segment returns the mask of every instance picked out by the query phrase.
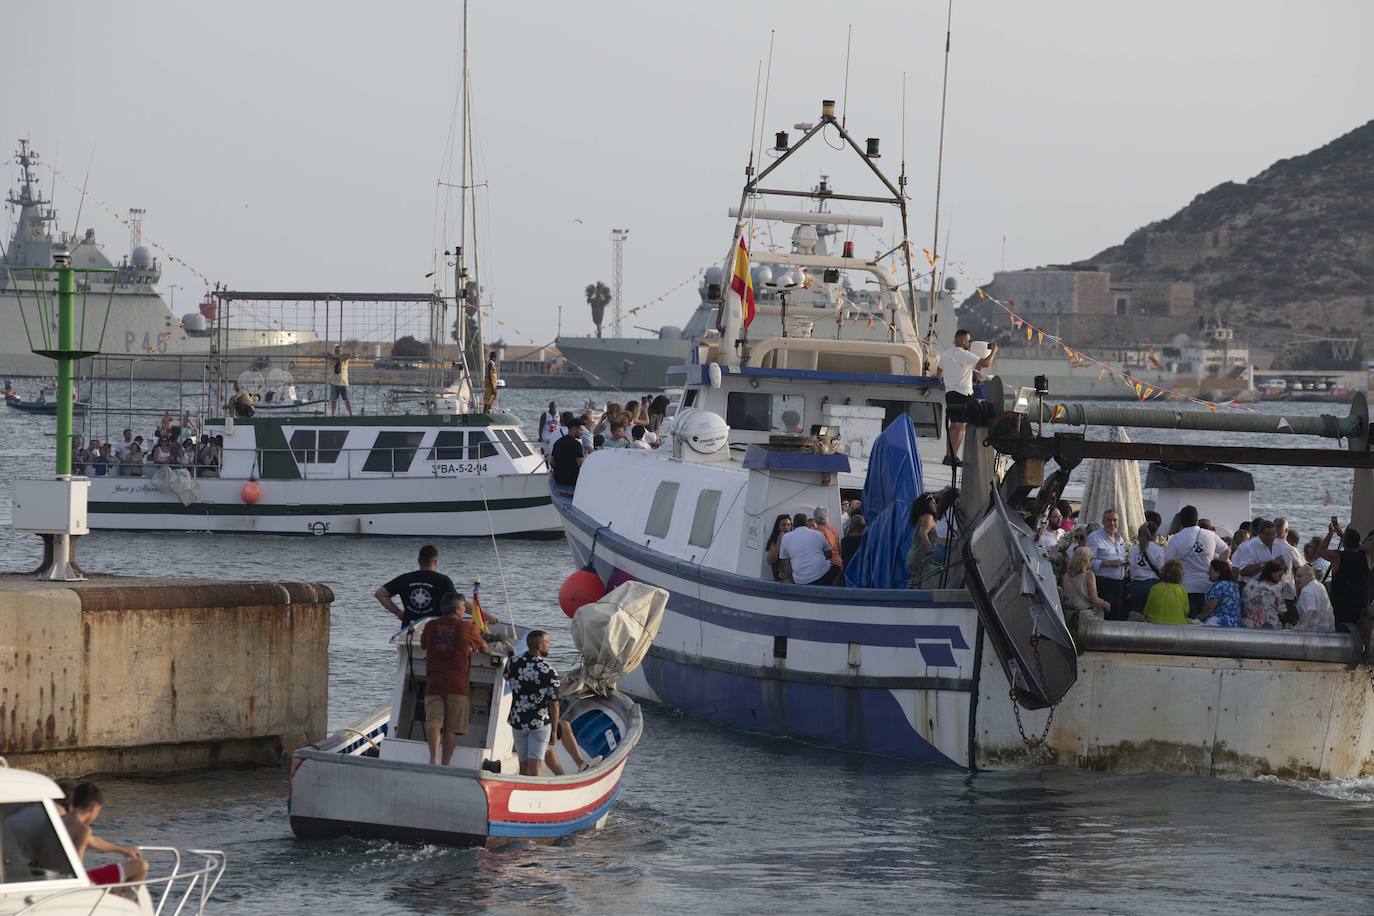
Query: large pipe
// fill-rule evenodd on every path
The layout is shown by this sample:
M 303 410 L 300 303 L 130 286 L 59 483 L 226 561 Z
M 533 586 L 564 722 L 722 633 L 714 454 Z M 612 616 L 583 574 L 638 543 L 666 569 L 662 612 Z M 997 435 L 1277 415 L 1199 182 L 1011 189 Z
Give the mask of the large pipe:
M 1319 633 L 1285 630 L 1279 631 L 1213 627 L 1198 625 L 1167 625 L 1136 622 L 1087 619 L 1080 615 L 1075 628 L 1075 640 L 1080 650 L 1151 654 L 1217 657 L 1235 659 L 1262 659 L 1357 664 L 1361 654 L 1360 641 L 1349 632 Z
M 852 225 L 874 227 L 883 227 L 883 217 L 840 214 L 836 213 L 805 212 L 769 209 L 753 209 L 745 212 L 744 217 L 761 220 L 785 222 L 809 225 Z M 741 216 L 740 208 L 731 206 L 728 212 L 729 217 L 736 218 Z
M 1055 424 L 1075 426 L 1116 426 L 1141 428 L 1188 429 L 1253 433 L 1279 433 L 1343 439 L 1362 432 L 1360 418 L 1354 414 L 1344 417 L 1329 415 L 1283 417 L 1279 415 L 1230 411 L 1220 412 L 1181 410 L 1139 409 L 1115 406 L 1067 403 L 1045 407 L 1046 416 Z

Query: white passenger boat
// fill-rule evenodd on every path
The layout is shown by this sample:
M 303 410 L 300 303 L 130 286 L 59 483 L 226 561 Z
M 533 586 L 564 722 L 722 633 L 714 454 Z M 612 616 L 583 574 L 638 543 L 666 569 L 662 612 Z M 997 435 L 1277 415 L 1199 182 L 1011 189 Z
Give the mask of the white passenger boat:
M 212 850 L 192 850 L 185 854 L 171 847 L 139 847 L 149 865 L 149 877 L 142 881 L 107 885 L 93 884 L 71 841 L 56 805 L 64 796 L 55 782 L 41 774 L 8 768 L 0 757 L 0 914 L 57 916 L 121 914 L 203 913 L 225 870 L 225 854 Z
M 500 412 L 341 417 L 278 415 L 209 420 L 203 434 L 225 436 L 219 477 L 194 476 L 186 468 L 156 476 L 93 476 L 89 496 L 89 526 L 94 529 L 139 530 L 192 530 L 325 535 L 505 536 L 558 536 L 559 523 L 550 503 L 544 460 L 525 439 L 516 418 Z
M 616 689 L 616 680 L 639 664 L 658 630 L 667 597 L 661 590 L 630 582 L 601 601 L 578 609 L 572 634 L 583 663 L 564 677 L 562 718 L 569 723 L 581 753 L 593 765 L 580 772 L 561 742 L 555 747 L 565 775 L 520 776 L 508 720 L 513 695 L 503 675 L 507 659 L 503 653 L 471 659 L 471 720 L 449 766 L 431 765 L 424 730 L 425 653 L 419 642 L 429 617 L 404 629 L 392 640 L 398 651 L 391 705 L 322 742 L 296 751 L 292 758 L 289 809 L 291 830 L 302 839 L 344 836 L 457 846 L 492 845 L 514 840 L 551 840 L 603 826 L 620 790 L 622 773 L 643 732 L 643 714 L 635 702 Z
M 1053 762 L 1124 770 L 1162 768 L 1245 775 L 1269 772 L 1330 777 L 1355 776 L 1374 768 L 1374 707 L 1365 669 L 1351 669 L 1363 648 L 1358 634 L 1259 633 L 1120 622 L 1069 635 L 1051 570 L 1020 517 L 1059 496 L 1073 464 L 1071 442 L 1053 475 L 1033 453 L 1013 464 L 988 445 L 988 421 L 1027 420 L 1023 411 L 1005 411 L 998 384 L 963 414 L 970 422 L 958 477 L 967 537 L 953 542 L 953 563 L 935 588 L 906 588 L 904 557 L 911 535 L 905 514 L 914 496 L 951 478 L 942 463 L 945 407 L 934 334 L 918 334 L 886 264 L 863 259 L 796 253 L 770 257 L 794 270 L 868 272 L 883 292 L 882 316 L 893 327 L 891 341 L 776 337 L 754 342 L 743 329 L 741 294 L 728 294 L 720 335 L 703 339 L 681 371 L 687 390 L 660 450 L 600 450 L 584 462 L 574 490 L 553 490 L 577 564 L 590 564 L 608 586 L 635 579 L 671 593 L 661 633 L 640 670 L 622 684 L 632 695 L 727 725 L 853 750 L 967 767 Z M 834 521 L 858 477 L 865 481 L 866 551 L 888 552 L 848 588 L 775 582 L 765 552 L 775 516 L 825 508 Z M 1330 716 L 1285 715 L 1282 730 L 1265 725 L 1298 694 Z M 824 131 L 838 144 L 860 149 L 829 110 L 801 143 Z M 1154 715 L 1140 697 L 1168 694 L 1178 714 Z M 759 185 L 801 142 L 744 187 L 745 202 L 767 192 Z M 876 426 L 860 448 L 846 442 L 852 421 Z M 905 212 L 896 184 L 882 180 L 891 204 Z M 1168 450 L 1166 446 L 1108 442 L 1109 447 Z M 873 200 L 830 190 L 830 200 Z M 1254 416 L 1255 429 L 1279 419 Z M 1201 708 L 1197 696 L 1222 698 Z

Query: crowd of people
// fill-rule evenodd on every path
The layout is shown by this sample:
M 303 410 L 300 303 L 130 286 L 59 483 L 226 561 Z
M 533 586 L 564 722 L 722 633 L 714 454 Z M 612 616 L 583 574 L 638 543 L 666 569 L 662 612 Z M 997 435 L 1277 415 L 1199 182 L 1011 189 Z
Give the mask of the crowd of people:
M 1075 525 L 1062 502 L 1035 526 L 1038 543 L 1055 568 L 1066 617 L 1085 614 L 1101 619 L 1333 633 L 1338 625 L 1359 623 L 1369 602 L 1371 551 L 1354 527 L 1342 527 L 1334 515 L 1323 538 L 1312 538 L 1305 544 L 1284 518 L 1256 518 L 1241 524 L 1229 539 L 1192 506 L 1183 506 L 1165 532 L 1158 512 L 1145 512 L 1146 521 L 1129 541 L 1121 532 L 1118 512 L 1108 509 L 1097 524 Z
M 153 476 L 161 466 L 184 469 L 194 477 L 210 478 L 219 477 L 222 460 L 223 435 L 201 435 L 188 415 L 184 415 L 178 424 L 170 414 L 165 414 L 150 437 L 135 436 L 131 428 L 124 429 L 120 441 L 107 442 L 94 437 L 85 443 L 79 436 L 72 439 L 72 474 L 88 476 Z
M 811 512 L 784 513 L 777 516 L 765 546 L 766 559 L 775 581 L 803 584 L 844 586 L 844 570 L 859 551 L 866 533 L 866 522 L 861 512 L 860 499 L 842 501 L 839 527 L 831 524 L 829 510 L 819 506 Z
M 591 419 L 592 407 L 589 401 L 579 416 L 567 411 L 559 412 L 555 402 L 550 402 L 546 411 L 541 414 L 537 439 L 555 482 L 563 486 L 575 486 L 582 460 L 599 449 L 629 448 L 649 450 L 659 448 L 662 442 L 659 432 L 669 406 L 669 400 L 665 395 L 647 396 L 642 400 L 630 400 L 623 405 L 610 401 L 595 424 Z

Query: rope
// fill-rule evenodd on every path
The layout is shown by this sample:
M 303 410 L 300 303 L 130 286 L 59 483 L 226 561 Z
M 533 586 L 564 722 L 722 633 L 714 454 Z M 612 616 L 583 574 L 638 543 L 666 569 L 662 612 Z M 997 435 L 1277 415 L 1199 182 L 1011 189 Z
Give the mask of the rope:
M 509 598 L 506 580 L 500 555 L 489 505 L 485 493 L 485 488 L 481 488 L 482 499 L 489 525 L 489 531 L 498 568 L 498 575 L 501 581 L 510 630 L 512 646 L 517 646 L 518 640 L 514 620 L 514 610 Z

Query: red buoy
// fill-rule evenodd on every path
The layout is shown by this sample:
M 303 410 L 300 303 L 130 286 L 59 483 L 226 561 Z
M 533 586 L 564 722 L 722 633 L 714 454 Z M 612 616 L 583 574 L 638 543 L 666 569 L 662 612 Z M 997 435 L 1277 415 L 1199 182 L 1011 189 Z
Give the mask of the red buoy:
M 560 607 L 568 617 L 572 618 L 581 606 L 597 601 L 605 595 L 607 590 L 599 575 L 592 569 L 584 567 L 573 572 L 565 580 L 561 586 L 558 595 Z
M 240 494 L 242 501 L 249 505 L 253 505 L 259 502 L 261 498 L 261 490 L 259 484 L 254 481 L 249 481 L 242 486 Z

